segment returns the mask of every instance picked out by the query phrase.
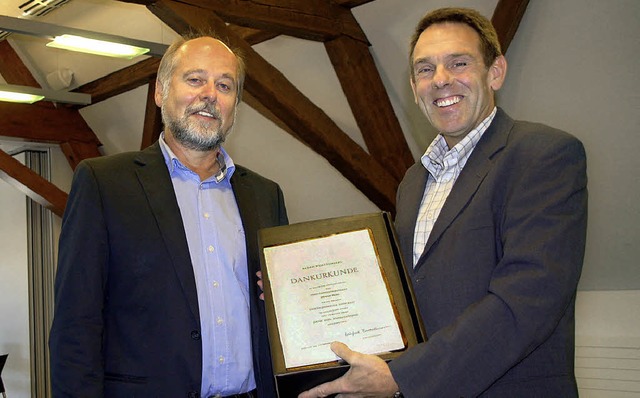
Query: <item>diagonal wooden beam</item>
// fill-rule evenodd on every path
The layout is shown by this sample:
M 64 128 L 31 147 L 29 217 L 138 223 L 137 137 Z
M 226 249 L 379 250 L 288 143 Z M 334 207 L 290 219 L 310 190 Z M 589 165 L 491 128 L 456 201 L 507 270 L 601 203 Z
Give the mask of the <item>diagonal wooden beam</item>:
M 20 138 L 28 141 L 61 143 L 71 140 L 93 144 L 99 146 L 100 142 L 79 113 L 75 109 L 63 108 L 53 108 L 37 105 L 0 102 L 0 135 L 10 137 Z
M 8 84 L 13 84 L 40 88 L 40 86 L 8 41 L 7 39 L 0 41 L 0 74 Z
M 263 0 L 259 1 L 251 0 L 180 0 L 179 3 L 191 5 L 214 12 L 228 23 L 269 31 L 315 41 L 325 41 L 341 35 L 347 35 L 357 40 L 367 42 L 366 36 L 355 18 L 347 8 L 326 0 Z M 148 5 L 153 5 L 148 1 L 124 1 Z
M 344 7 L 351 8 L 366 4 L 375 1 L 373 0 L 334 0 L 335 3 L 339 5 Z
M 511 42 L 516 33 L 522 18 L 526 10 L 529 0 L 499 0 L 492 17 L 492 23 L 496 29 L 501 46 L 503 54 L 506 53 Z
M 150 82 L 148 87 L 143 132 L 140 149 L 145 149 L 159 139 L 162 129 L 162 118 L 160 109 L 157 106 L 155 102 L 155 82 Z
M 4 151 L 0 150 L 0 178 L 12 185 L 41 205 L 49 209 L 55 214 L 62 218 L 67 199 L 67 194 L 39 175 L 22 164 Z
M 349 8 L 355 7 L 369 3 L 375 0 L 333 0 L 333 2 L 341 6 Z M 120 1 L 148 6 L 156 2 L 158 0 L 118 0 Z
M 154 82 L 156 77 L 160 59 L 152 57 L 139 62 L 128 67 L 109 74 L 104 77 L 83 85 L 72 91 L 76 92 L 90 94 L 92 98 L 92 105 L 100 102 L 112 97 L 139 87 L 150 82 Z
M 395 201 L 395 192 L 399 180 L 358 145 L 346 134 L 318 107 L 306 97 L 279 71 L 252 49 L 250 45 L 228 29 L 224 21 L 211 12 L 195 7 L 165 0 L 159 0 L 149 7 L 150 11 L 178 33 L 183 33 L 192 28 L 203 29 L 212 27 L 218 32 L 226 36 L 233 45 L 240 48 L 244 54 L 248 65 L 245 90 L 249 93 L 292 130 L 306 144 L 324 157 L 371 200 L 384 210 L 393 210 Z
M 395 114 L 390 100 L 367 44 L 358 41 L 346 36 L 341 36 L 325 43 L 325 47 L 338 77 L 345 95 L 367 146 L 370 155 L 386 166 L 389 171 L 396 179 L 401 180 L 407 170 L 414 162 L 413 156 L 408 146 L 399 122 Z
M 93 143 L 82 142 L 70 139 L 60 144 L 61 149 L 73 171 L 81 161 L 85 159 L 102 156 L 101 152 L 99 151 L 98 146 Z

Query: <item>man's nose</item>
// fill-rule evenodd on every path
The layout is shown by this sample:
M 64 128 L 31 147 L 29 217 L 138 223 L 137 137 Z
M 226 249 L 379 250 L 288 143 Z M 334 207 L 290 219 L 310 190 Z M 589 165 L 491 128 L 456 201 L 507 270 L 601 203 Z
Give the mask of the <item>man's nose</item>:
M 214 82 L 208 82 L 202 86 L 199 95 L 201 100 L 204 101 L 211 102 L 215 102 L 217 98 L 217 94 L 216 87 Z
M 441 88 L 445 87 L 450 84 L 451 80 L 451 75 L 447 68 L 443 66 L 439 65 L 440 66 L 436 66 L 433 77 L 432 82 L 434 88 Z

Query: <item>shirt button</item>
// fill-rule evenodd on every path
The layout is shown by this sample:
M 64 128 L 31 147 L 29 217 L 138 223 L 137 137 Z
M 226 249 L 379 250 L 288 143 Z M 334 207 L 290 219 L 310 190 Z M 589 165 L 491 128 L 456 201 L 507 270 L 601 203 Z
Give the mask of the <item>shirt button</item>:
M 214 252 L 214 247 L 211 245 L 209 245 L 207 250 L 211 253 Z
M 214 282 L 212 283 L 213 287 L 218 287 L 219 285 L 220 284 L 216 281 L 212 281 Z
M 210 214 L 207 212 L 206 211 L 203 215 L 205 219 L 209 219 L 210 218 Z
M 200 340 L 201 336 L 199 331 L 197 330 L 193 330 L 191 333 L 191 338 L 194 340 Z
M 222 325 L 224 322 L 223 318 L 221 317 L 217 317 L 216 322 L 218 325 Z
M 221 355 L 218 359 L 218 362 L 221 364 L 223 364 L 225 360 L 226 359 L 222 356 Z

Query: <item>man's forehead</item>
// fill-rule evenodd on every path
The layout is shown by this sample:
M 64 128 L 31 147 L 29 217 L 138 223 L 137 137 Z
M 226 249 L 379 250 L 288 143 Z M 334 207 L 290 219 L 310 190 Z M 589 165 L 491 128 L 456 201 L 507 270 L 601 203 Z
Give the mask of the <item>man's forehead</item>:
M 422 58 L 425 54 L 420 55 L 420 53 L 431 50 L 435 50 L 439 51 L 451 49 L 451 54 L 457 54 L 474 53 L 480 51 L 480 39 L 479 35 L 473 28 L 466 24 L 455 22 L 444 22 L 431 25 L 422 32 L 418 40 L 414 49 L 414 59 Z
M 209 48 L 213 50 L 221 50 L 223 49 L 231 55 L 236 56 L 233 52 L 225 43 L 218 39 L 211 37 L 200 37 L 198 38 L 189 40 L 182 44 L 180 51 L 183 52 L 187 52 L 195 50 L 199 51 L 203 48 Z
M 177 56 L 177 69 L 183 69 L 204 70 L 214 66 L 217 69 L 228 69 L 235 76 L 239 62 L 237 57 L 229 47 L 221 41 L 213 38 L 208 37 L 190 40 L 183 44 Z

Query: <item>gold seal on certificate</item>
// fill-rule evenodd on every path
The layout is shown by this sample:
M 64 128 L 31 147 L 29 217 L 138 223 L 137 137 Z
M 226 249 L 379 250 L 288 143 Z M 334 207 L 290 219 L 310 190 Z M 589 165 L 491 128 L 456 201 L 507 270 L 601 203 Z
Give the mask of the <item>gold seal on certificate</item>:
M 425 340 L 424 329 L 416 306 L 410 281 L 399 251 L 389 213 L 381 212 L 320 220 L 261 229 L 258 238 L 264 290 L 269 342 L 278 397 L 292 397 L 323 382 L 335 379 L 346 372 L 349 367 L 330 350 L 330 342 L 340 341 L 356 351 L 376 355 L 385 360 L 392 360 L 412 346 Z
M 341 341 L 354 350 L 370 354 L 378 354 L 405 348 L 405 343 L 394 306 L 369 229 L 362 229 L 263 249 L 265 262 L 271 285 L 275 314 L 279 322 L 280 336 L 286 368 L 305 366 L 336 360 L 336 355 L 328 348 L 331 341 Z

